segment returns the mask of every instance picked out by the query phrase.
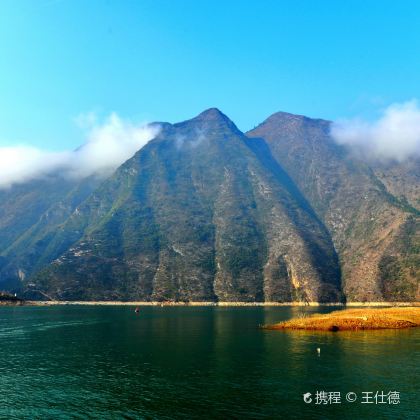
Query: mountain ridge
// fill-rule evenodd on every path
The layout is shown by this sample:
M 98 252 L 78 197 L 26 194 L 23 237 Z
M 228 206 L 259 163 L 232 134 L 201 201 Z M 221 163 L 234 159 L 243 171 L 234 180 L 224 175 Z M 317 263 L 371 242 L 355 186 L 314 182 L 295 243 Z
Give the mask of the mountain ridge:
M 54 299 L 75 300 L 270 301 L 313 301 L 328 302 L 364 300 L 418 300 L 418 217 L 398 205 L 402 199 L 384 191 L 375 172 L 364 163 L 352 159 L 343 147 L 334 143 L 329 134 L 329 121 L 280 112 L 274 114 L 245 135 L 226 115 L 216 108 L 209 108 L 190 120 L 174 124 L 158 123 L 161 129 L 157 136 L 99 185 L 93 186 L 87 195 L 67 208 L 70 213 L 50 224 L 41 222 L 46 216 L 41 214 L 36 225 L 20 235 L 8 248 L 16 253 L 1 251 L 0 284 L 9 276 L 15 276 L 15 284 L 30 297 L 49 296 Z M 382 220 L 374 223 L 364 216 L 365 211 Z M 374 263 L 368 263 L 359 253 L 365 253 Z M 410 188 L 410 201 L 417 191 Z M 405 182 L 402 170 L 400 184 Z
M 335 247 L 340 257 L 343 274 L 344 292 L 349 300 L 370 301 L 387 299 L 396 295 L 408 300 L 419 298 L 419 260 L 418 251 L 411 252 L 409 257 L 403 255 L 405 251 L 405 246 L 397 246 L 399 231 L 404 232 L 406 223 L 412 224 L 411 217 L 418 221 L 418 214 L 387 190 L 369 166 L 370 162 L 356 159 L 349 150 L 336 144 L 330 135 L 330 122 L 305 118 L 291 119 L 287 116 L 278 120 L 269 118 L 259 126 L 247 133 L 249 137 L 263 137 L 277 160 L 286 170 L 331 232 Z M 404 287 L 398 282 L 389 288 L 387 271 L 395 271 L 395 277 L 403 278 Z M 389 266 L 386 262 L 390 258 L 403 263 L 403 267 Z M 418 227 L 410 237 L 418 245 Z

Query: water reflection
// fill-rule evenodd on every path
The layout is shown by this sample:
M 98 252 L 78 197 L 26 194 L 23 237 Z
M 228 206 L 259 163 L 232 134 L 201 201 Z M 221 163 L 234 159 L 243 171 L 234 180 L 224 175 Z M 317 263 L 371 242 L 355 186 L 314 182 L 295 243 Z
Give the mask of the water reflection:
M 129 307 L 80 307 L 23 308 L 0 308 L 0 418 L 22 418 L 79 416 L 83 418 L 93 413 L 97 418 L 151 418 L 337 418 L 407 418 L 418 409 L 416 394 L 420 340 L 419 330 L 395 330 L 344 332 L 272 331 L 260 329 L 259 325 L 277 322 L 305 313 L 317 312 L 320 308 L 274 307 L 155 307 L 141 308 L 139 316 Z M 321 408 L 303 403 L 301 394 L 318 390 L 353 392 L 384 390 L 401 391 L 402 401 L 399 407 L 347 405 Z M 326 313 L 337 308 L 322 308 Z M 317 347 L 322 349 L 319 357 L 316 351 Z

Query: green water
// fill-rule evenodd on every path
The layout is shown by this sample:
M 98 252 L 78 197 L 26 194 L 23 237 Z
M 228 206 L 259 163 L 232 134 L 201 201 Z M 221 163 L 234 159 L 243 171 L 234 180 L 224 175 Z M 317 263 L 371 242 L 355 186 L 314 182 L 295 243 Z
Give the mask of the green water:
M 418 368 L 420 343 L 420 330 L 337 333 L 282 332 L 257 329 L 258 325 L 288 319 L 303 309 L 280 307 L 144 307 L 137 316 L 131 307 L 56 306 L 40 307 L 0 308 L 0 418 L 54 419 L 69 418 L 127 419 L 148 418 L 226 418 L 367 419 L 400 419 L 419 418 Z M 360 395 L 364 391 L 400 391 L 400 405 L 347 403 L 344 395 L 351 391 Z M 341 392 L 342 404 L 329 405 L 304 404 L 302 394 L 319 390 Z M 321 347 L 321 355 L 317 355 L 317 347 Z M 311 313 L 317 309 L 305 309 Z

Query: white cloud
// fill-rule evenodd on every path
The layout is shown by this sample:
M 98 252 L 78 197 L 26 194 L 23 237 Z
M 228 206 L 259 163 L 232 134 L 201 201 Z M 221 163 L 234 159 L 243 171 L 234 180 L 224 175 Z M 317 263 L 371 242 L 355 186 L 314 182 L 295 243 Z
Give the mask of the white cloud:
M 358 119 L 348 120 L 342 120 L 332 125 L 331 134 L 338 144 L 350 146 L 357 152 L 367 157 L 386 160 L 393 159 L 401 162 L 411 157 L 420 157 L 420 108 L 416 100 L 412 100 L 401 104 L 394 104 L 385 109 L 382 116 L 375 121 L 369 122 Z
M 25 145 L 6 147 L 0 147 L 0 188 L 9 187 L 16 183 L 21 183 L 32 179 L 45 177 L 53 172 L 59 171 L 63 176 L 82 178 L 96 173 L 106 175 L 110 173 L 132 156 L 160 132 L 158 127 L 144 124 L 135 124 L 129 121 L 121 119 L 116 113 L 112 113 L 102 124 L 98 124 L 96 114 L 89 113 L 78 117 L 77 122 L 86 131 L 86 142 L 75 151 L 52 152 Z
M 8 187 L 15 183 L 25 182 L 37 177 L 42 177 L 50 173 L 67 164 L 71 159 L 71 153 L 67 152 L 61 152 L 57 153 L 44 151 L 30 146 L 21 145 L 12 147 L 0 147 L 0 187 Z

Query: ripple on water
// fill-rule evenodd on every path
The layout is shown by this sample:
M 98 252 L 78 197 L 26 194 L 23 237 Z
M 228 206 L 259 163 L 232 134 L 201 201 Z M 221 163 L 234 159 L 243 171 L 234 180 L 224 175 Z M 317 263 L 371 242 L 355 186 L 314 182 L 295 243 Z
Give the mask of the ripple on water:
M 418 411 L 417 392 L 420 335 L 418 330 L 325 333 L 301 331 L 270 331 L 258 329 L 258 325 L 280 321 L 294 315 L 295 310 L 290 308 L 143 308 L 139 317 L 128 307 L 49 307 L 10 311 L 0 310 L 0 418 L 231 418 L 386 418 L 408 418 Z M 402 403 L 398 407 L 367 407 L 345 405 L 320 409 L 302 403 L 302 393 L 319 390 L 353 392 L 395 389 L 401 392 Z M 316 351 L 319 346 L 322 350 L 319 357 Z

